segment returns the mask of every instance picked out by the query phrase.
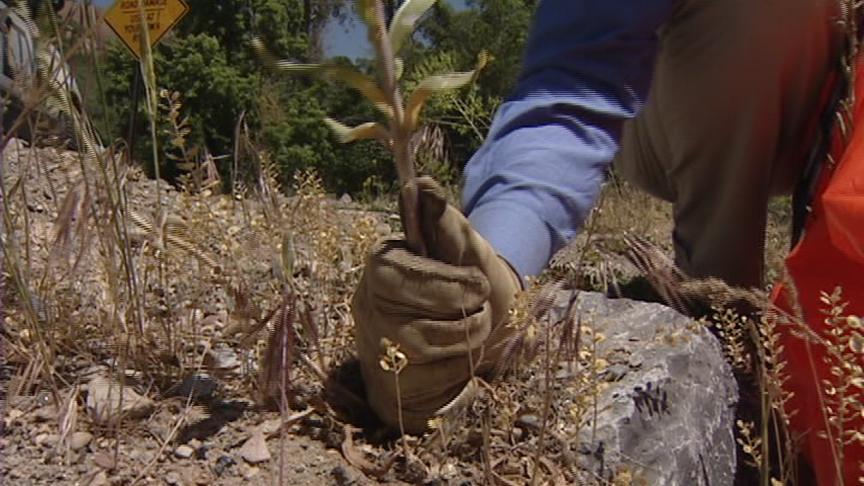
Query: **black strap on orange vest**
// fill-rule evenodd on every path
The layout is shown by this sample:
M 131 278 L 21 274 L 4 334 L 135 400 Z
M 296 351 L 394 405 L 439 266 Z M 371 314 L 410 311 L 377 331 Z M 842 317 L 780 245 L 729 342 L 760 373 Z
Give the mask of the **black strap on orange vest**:
M 850 85 L 849 80 L 855 76 L 854 72 L 847 76 L 845 72 L 844 61 L 852 63 L 851 69 L 855 70 L 856 64 L 853 60 L 847 61 L 851 47 L 848 40 L 842 51 L 842 55 L 838 60 L 834 75 L 831 80 L 830 95 L 820 114 L 818 129 L 801 177 L 793 193 L 792 248 L 796 245 L 802 236 L 807 218 L 811 211 L 811 204 L 816 194 L 818 182 L 831 148 L 833 134 L 836 124 L 841 102 L 847 96 Z M 844 16 L 852 19 L 858 24 L 857 41 L 860 46 L 864 37 L 864 10 L 860 9 L 858 11 Z

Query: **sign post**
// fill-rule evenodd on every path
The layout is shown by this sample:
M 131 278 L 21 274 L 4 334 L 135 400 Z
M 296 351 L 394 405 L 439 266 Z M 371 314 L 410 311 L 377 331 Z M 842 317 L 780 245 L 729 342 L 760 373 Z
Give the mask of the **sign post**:
M 188 11 L 189 7 L 184 0 L 117 0 L 105 15 L 105 21 L 128 48 L 136 59 L 140 59 L 142 54 L 140 41 L 142 17 L 141 11 L 143 10 L 150 41 L 151 47 L 158 43 L 166 33 L 170 31 Z
M 151 48 L 157 44 L 179 21 L 190 10 L 184 0 L 116 0 L 105 16 L 106 22 L 138 61 L 142 60 L 142 50 L 147 48 L 142 42 L 143 33 Z M 136 118 L 142 80 L 142 74 L 140 69 L 136 69 L 132 98 L 132 107 L 130 111 L 129 132 L 127 143 L 128 159 L 132 160 L 134 151 Z M 158 180 L 158 161 L 154 157 L 154 161 Z

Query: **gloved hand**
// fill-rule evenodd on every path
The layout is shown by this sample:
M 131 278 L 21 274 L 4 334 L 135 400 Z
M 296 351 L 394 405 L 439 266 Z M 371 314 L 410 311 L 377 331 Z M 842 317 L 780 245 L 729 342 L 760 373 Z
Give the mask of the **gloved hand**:
M 471 377 L 472 360 L 475 376 L 483 376 L 494 368 L 512 331 L 505 323 L 510 306 L 521 285 L 518 276 L 482 236 L 477 233 L 460 211 L 446 202 L 444 191 L 432 178 L 417 178 L 421 232 L 430 256 L 421 257 L 409 250 L 403 240 L 388 239 L 378 244 L 372 249 L 352 303 L 357 349 L 368 399 L 374 411 L 385 423 L 395 428 L 399 428 L 396 383 L 393 370 L 384 370 L 380 362 L 388 342 L 397 345 L 408 361 L 399 375 L 403 425 L 407 433 L 421 433 L 426 430 L 429 419 L 458 395 Z

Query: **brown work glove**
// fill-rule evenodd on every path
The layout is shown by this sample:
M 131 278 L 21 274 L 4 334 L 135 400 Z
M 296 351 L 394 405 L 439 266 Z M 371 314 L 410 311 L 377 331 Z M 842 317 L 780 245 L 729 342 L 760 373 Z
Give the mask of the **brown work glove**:
M 387 342 L 397 346 L 407 362 L 399 374 L 403 425 L 407 433 L 421 433 L 427 429 L 428 420 L 461 393 L 471 376 L 470 349 L 476 377 L 488 374 L 494 367 L 512 330 L 505 323 L 510 305 L 521 286 L 515 272 L 474 229 L 460 211 L 447 203 L 443 190 L 433 179 L 424 177 L 418 179 L 420 224 L 429 257 L 421 257 L 407 249 L 405 241 L 390 239 L 377 244 L 372 250 L 352 303 L 356 343 L 369 403 L 380 418 L 391 427 L 399 428 L 396 382 L 393 369 L 385 370 L 381 362 L 387 351 Z

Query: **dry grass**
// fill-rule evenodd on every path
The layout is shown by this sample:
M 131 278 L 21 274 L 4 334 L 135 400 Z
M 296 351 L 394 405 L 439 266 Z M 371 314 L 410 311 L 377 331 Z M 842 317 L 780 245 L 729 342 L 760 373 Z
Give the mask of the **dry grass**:
M 25 146 L 4 135 L 2 161 L 4 316 L 1 336 L 5 361 L 13 376 L 6 388 L 8 401 L 45 392 L 60 411 L 57 424 L 62 449 L 73 432 L 86 429 L 118 443 L 138 425 L 132 417 L 104 427 L 86 413 L 85 393 L 94 374 L 157 399 L 157 409 L 172 416 L 174 423 L 160 444 L 163 451 L 189 425 L 206 418 L 207 412 L 195 407 L 194 391 L 172 402 L 171 391 L 188 376 L 212 376 L 228 395 L 246 397 L 281 411 L 280 436 L 304 417 L 316 415 L 346 461 L 378 481 L 471 481 L 490 484 L 641 484 L 633 471 L 622 470 L 610 478 L 596 478 L 580 466 L 574 446 L 592 418 L 608 361 L 595 350 L 604 336 L 570 309 L 555 318 L 549 314 L 551 290 L 573 286 L 606 290 L 639 274 L 626 255 L 633 245 L 621 235 L 634 234 L 655 246 L 653 255 L 670 254 L 671 209 L 617 181 L 608 185 L 582 236 L 554 260 L 552 271 L 522 296 L 512 311 L 510 324 L 519 330 L 508 351 L 510 367 L 498 370 L 502 378 L 490 384 L 475 378 L 476 399 L 465 408 L 433 422 L 434 430 L 421 438 L 393 434 L 376 427 L 368 414 L 352 357 L 354 348 L 348 304 L 370 245 L 388 232 L 397 214 L 341 207 L 325 195 L 319 179 L 312 173 L 298 173 L 290 187 L 282 187 L 267 153 L 257 152 L 247 139 L 237 143 L 253 155 L 249 176 L 222 194 L 212 158 L 196 156 L 185 146 L 181 94 L 163 93 L 162 115 L 169 123 L 173 144 L 159 155 L 175 157 L 189 171 L 178 191 L 146 180 L 120 147 L 98 150 L 85 112 L 74 112 L 81 153 Z M 862 382 L 860 368 L 850 366 L 861 343 L 854 319 L 844 315 L 841 295 L 824 296 L 834 331 L 828 336 L 812 336 L 796 317 L 769 313 L 762 323 L 724 310 L 740 300 L 766 310 L 766 295 L 726 288 L 719 282 L 666 281 L 666 296 L 675 303 L 697 298 L 722 306 L 714 320 L 731 364 L 759 385 L 758 421 L 740 421 L 739 442 L 766 484 L 772 479 L 794 482 L 793 451 L 782 430 L 788 419 L 782 385 L 786 378 L 778 356 L 778 326 L 791 326 L 826 349 L 842 373 L 841 384 L 830 389 L 830 420 L 841 460 L 843 444 L 860 438 L 859 431 L 843 430 L 844 418 L 861 411 L 853 384 Z M 779 273 L 789 213 L 774 204 L 767 238 L 771 280 Z M 400 363 L 394 350 L 391 363 L 398 381 Z M 663 259 L 651 268 L 670 269 Z M 772 457 L 780 466 L 772 471 Z
M 624 255 L 630 243 L 619 235 L 633 232 L 660 243 L 660 255 L 670 227 L 668 208 L 623 185 L 610 185 L 580 242 L 555 259 L 559 268 L 523 295 L 513 310 L 511 324 L 521 329 L 509 351 L 514 368 L 498 370 L 508 378 L 489 384 L 476 379 L 477 398 L 467 409 L 435 422 L 434 433 L 390 442 L 373 426 L 361 432 L 346 423 L 364 422 L 362 390 L 349 380 L 353 347 L 348 302 L 370 245 L 389 230 L 391 215 L 343 208 L 326 196 L 315 174 L 299 173 L 287 198 L 262 153 L 256 182 L 235 188 L 233 197 L 213 194 L 220 181 L 193 171 L 180 191 L 162 189 L 163 213 L 154 210 L 156 185 L 109 151 L 108 163 L 76 153 L 16 146 L 6 153 L 4 254 L 10 278 L 4 336 L 7 361 L 16 374 L 8 388 L 11 398 L 47 390 L 65 410 L 85 408 L 81 390 L 93 365 L 120 382 L 159 399 L 189 375 L 210 374 L 232 395 L 250 397 L 281 410 L 286 421 L 298 413 L 314 413 L 329 420 L 327 428 L 342 436 L 341 450 L 346 461 L 378 480 L 470 479 L 490 483 L 608 483 L 581 470 L 573 448 L 593 414 L 607 360 L 596 353 L 596 343 L 604 337 L 570 311 L 550 322 L 551 287 L 541 283 L 563 279 L 600 289 L 638 273 Z M 781 369 L 773 365 L 774 330 L 730 314 L 718 320 L 731 363 L 772 387 L 765 406 L 773 414 L 782 410 Z M 741 444 L 762 471 L 777 446 L 787 459 L 792 452 L 755 422 L 741 422 Z M 191 400 L 177 409 L 177 420 L 163 447 L 197 419 Z M 61 422 L 63 435 L 92 426 L 84 413 Z M 622 469 L 610 484 L 638 484 L 638 475 Z M 120 440 L 132 419 L 100 432 Z M 564 379 L 551 378 L 562 366 L 571 369 Z M 752 339 L 765 344 L 754 361 Z

